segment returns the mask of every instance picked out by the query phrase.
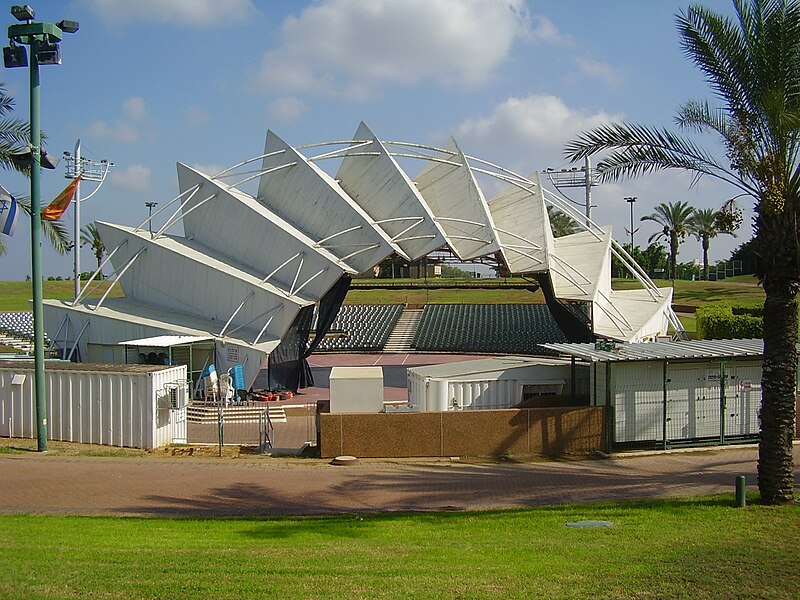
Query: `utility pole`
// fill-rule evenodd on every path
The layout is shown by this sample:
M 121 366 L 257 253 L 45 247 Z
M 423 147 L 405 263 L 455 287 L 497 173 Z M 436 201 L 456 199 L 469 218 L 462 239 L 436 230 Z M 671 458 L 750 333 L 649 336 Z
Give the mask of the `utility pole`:
M 114 164 L 104 159 L 99 161 L 88 159 L 81 156 L 81 142 L 78 138 L 74 150 L 74 154 L 65 151 L 66 169 L 65 177 L 71 180 L 81 175 L 81 180 L 97 182 L 97 186 L 86 198 L 81 198 L 81 182 L 77 183 L 74 205 L 74 243 L 73 252 L 74 296 L 77 300 L 80 290 L 80 221 L 80 206 L 82 202 L 90 199 L 100 188 L 105 180 L 109 170 Z
M 544 169 L 550 181 L 557 189 L 562 188 L 585 188 L 584 212 L 586 219 L 586 224 L 588 227 L 591 217 L 591 188 L 599 185 L 599 178 L 596 170 L 592 169 L 588 155 L 585 159 L 583 168 L 574 167 L 570 169 Z

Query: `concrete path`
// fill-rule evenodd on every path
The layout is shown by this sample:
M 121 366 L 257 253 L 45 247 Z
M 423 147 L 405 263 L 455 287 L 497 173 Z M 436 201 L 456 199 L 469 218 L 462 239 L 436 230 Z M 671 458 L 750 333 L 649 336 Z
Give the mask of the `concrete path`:
M 640 455 L 610 459 L 531 463 L 471 463 L 454 460 L 362 460 L 348 466 L 334 466 L 323 460 L 271 458 L 173 458 L 141 457 L 112 458 L 11 454 L 0 455 L 0 513 L 19 513 L 174 517 L 296 515 L 434 510 L 468 510 L 633 498 L 678 497 L 733 492 L 736 475 L 746 475 L 749 489 L 755 489 L 757 451 L 753 446 L 713 450 Z M 796 480 L 800 480 L 800 446 L 794 446 Z

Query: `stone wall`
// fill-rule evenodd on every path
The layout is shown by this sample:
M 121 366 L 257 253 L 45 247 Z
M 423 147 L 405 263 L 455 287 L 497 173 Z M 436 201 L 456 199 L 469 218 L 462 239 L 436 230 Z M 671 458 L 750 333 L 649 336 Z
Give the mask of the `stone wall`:
M 543 456 L 580 455 L 603 449 L 605 434 L 604 407 L 566 407 L 559 408 L 483 410 L 421 413 L 334 414 L 326 413 L 319 414 L 321 456 L 325 458 L 346 455 L 361 457 L 427 457 L 470 456 L 481 457 L 514 456 Z

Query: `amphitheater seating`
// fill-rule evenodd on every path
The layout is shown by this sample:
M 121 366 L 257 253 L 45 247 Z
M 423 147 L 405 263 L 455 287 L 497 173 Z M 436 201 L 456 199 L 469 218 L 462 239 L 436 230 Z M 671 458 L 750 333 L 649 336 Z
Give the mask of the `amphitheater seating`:
M 330 331 L 330 336 L 325 338 L 318 347 L 318 351 L 353 351 L 362 352 L 382 350 L 391 332 L 395 326 L 403 310 L 403 304 L 393 305 L 342 305 Z
M 419 351 L 507 353 L 512 354 L 553 354 L 537 345 L 541 343 L 568 341 L 559 328 L 546 305 L 522 304 L 471 305 L 467 304 L 430 304 L 425 306 L 412 346 Z
M 0 313 L 0 333 L 21 339 L 32 340 L 34 336 L 33 321 L 33 317 L 32 312 L 26 311 L 19 311 L 17 312 L 4 312 Z

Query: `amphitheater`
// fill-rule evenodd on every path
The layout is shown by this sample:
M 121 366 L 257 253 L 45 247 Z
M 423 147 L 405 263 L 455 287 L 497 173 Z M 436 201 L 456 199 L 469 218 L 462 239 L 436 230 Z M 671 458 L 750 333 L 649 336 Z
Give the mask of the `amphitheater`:
M 447 253 L 460 261 L 493 260 L 501 273 L 526 276 L 544 291 L 550 315 L 568 341 L 607 339 L 636 342 L 683 331 L 671 307 L 672 288 L 658 288 L 611 237 L 611 228 L 599 226 L 542 186 L 536 172 L 526 178 L 498 165 L 465 154 L 453 139 L 444 148 L 380 139 L 362 122 L 351 139 L 294 147 L 269 130 L 263 152 L 212 175 L 178 163 L 179 194 L 137 227 L 101 222 L 96 224 L 108 250 L 105 263 L 113 266 L 112 286 L 121 286 L 124 297 L 87 299 L 91 280 L 75 301 L 45 301 L 45 331 L 64 358 L 80 361 L 118 355 L 120 343 L 172 335 L 209 339 L 216 345 L 217 370 L 243 365 L 246 388 L 267 368 L 270 387 L 302 388 L 302 361 L 321 344 L 335 346 L 340 342 L 328 334 L 337 315 L 343 322 L 351 309 L 339 310 L 352 277 L 370 272 L 389 256 L 412 262 L 437 252 Z M 473 316 L 457 311 L 506 309 L 425 307 L 414 342 L 421 348 L 446 347 L 458 351 L 465 342 L 454 339 L 447 319 L 462 328 Z M 574 218 L 584 231 L 555 239 L 549 226 L 548 204 Z M 613 255 L 641 282 L 641 289 L 612 291 L 610 269 Z M 515 338 L 515 352 L 528 352 L 535 347 L 537 315 L 524 315 L 526 325 Z M 382 340 L 361 329 L 351 332 L 350 344 L 379 346 Z M 375 325 L 385 333 L 399 308 L 382 317 L 376 314 Z M 491 352 L 507 352 L 477 326 Z M 149 234 L 152 218 L 164 223 Z
M 73 301 L 45 300 L 44 327 L 52 355 L 71 362 L 108 363 L 187 364 L 192 399 L 238 401 L 257 391 L 281 393 L 271 420 L 284 422 L 284 410 L 301 405 L 306 412 L 305 440 L 311 435 L 310 402 L 291 404 L 291 395 L 322 389 L 332 361 L 315 359 L 338 352 L 375 359 L 341 359 L 360 364 L 383 363 L 389 388 L 405 391 L 405 365 L 449 362 L 460 355 L 511 355 L 541 357 L 555 354 L 542 344 L 606 341 L 636 343 L 683 335 L 683 328 L 671 306 L 673 289 L 657 287 L 612 236 L 611 227 L 598 225 L 542 185 L 538 173 L 523 176 L 497 164 L 465 154 L 454 139 L 442 147 L 380 139 L 362 122 L 352 138 L 294 147 L 268 130 L 263 153 L 212 174 L 178 162 L 178 194 L 138 226 L 96 222 L 108 255 Z M 529 289 L 542 291 L 545 304 L 483 304 L 365 305 L 343 304 L 353 279 L 373 276 L 378 266 L 388 260 L 409 263 L 428 259 L 489 264 L 501 275 L 522 278 Z M 614 290 L 611 286 L 611 259 L 617 260 L 641 284 L 638 289 Z M 571 216 L 581 231 L 556 238 L 551 229 L 548 208 Z M 112 272 L 104 293 L 95 293 L 103 270 Z M 209 412 L 188 417 L 206 425 L 215 417 Z M 228 376 L 223 394 L 216 385 L 216 372 Z M 387 356 L 406 356 L 399 363 Z M 122 295 L 110 295 L 118 285 Z

